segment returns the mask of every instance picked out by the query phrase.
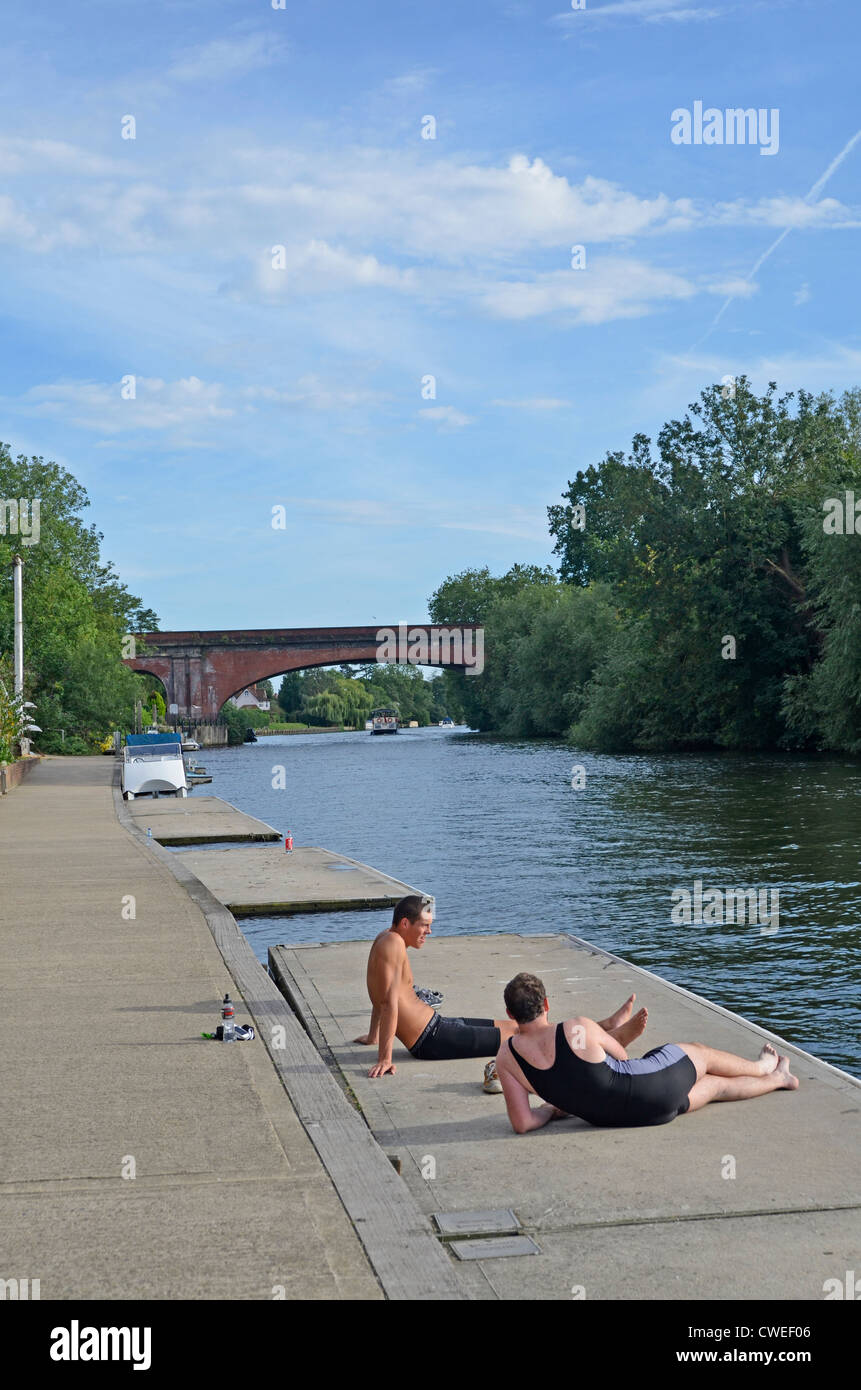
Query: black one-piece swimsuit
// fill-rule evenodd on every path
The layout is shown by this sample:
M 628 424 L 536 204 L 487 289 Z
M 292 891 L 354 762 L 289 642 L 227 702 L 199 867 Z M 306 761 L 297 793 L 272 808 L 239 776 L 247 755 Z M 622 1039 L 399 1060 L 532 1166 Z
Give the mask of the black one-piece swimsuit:
M 556 1028 L 554 1065 L 546 1069 L 536 1068 L 524 1059 L 509 1039 L 509 1047 L 528 1081 L 541 1099 L 596 1126 L 606 1127 L 658 1125 L 669 1122 L 689 1109 L 689 1093 L 697 1078 L 694 1062 L 677 1044 L 666 1044 L 652 1050 L 641 1058 L 622 1061 L 608 1057 L 599 1062 L 587 1062 L 571 1048 L 564 1033 L 564 1024 L 560 1022 Z

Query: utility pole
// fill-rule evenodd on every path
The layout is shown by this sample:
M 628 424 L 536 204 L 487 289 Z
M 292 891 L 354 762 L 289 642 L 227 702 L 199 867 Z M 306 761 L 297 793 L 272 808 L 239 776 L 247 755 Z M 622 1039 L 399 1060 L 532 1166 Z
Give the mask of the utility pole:
M 22 576 L 23 562 L 20 556 L 13 556 L 14 609 L 14 694 L 20 696 L 23 692 L 23 613 L 22 590 Z
M 14 686 L 15 706 L 18 716 L 22 720 L 21 731 L 18 741 L 22 758 L 30 757 L 30 739 L 24 731 L 30 732 L 29 716 L 25 716 L 25 707 L 23 701 L 24 675 L 23 642 L 23 607 L 22 584 L 23 561 L 17 554 L 13 559 L 14 619 Z

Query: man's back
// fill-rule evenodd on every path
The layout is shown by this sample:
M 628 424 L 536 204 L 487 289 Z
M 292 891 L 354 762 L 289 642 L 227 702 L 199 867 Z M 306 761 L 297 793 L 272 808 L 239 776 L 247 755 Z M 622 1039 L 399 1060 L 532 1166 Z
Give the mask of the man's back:
M 388 998 L 394 995 L 397 1009 L 396 1036 L 408 1048 L 414 1044 L 433 1016 L 434 1010 L 415 995 L 412 972 L 403 938 L 388 928 L 375 939 L 370 952 L 367 970 L 367 989 L 374 1011 L 381 1009 Z

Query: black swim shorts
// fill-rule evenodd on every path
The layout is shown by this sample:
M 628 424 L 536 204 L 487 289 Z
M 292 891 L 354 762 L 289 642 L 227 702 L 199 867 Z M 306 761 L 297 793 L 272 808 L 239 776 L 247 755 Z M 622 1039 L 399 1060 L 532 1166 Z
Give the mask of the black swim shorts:
M 409 1050 L 412 1056 L 422 1061 L 434 1061 L 494 1057 L 502 1044 L 500 1030 L 494 1024 L 492 1019 L 470 1018 L 447 1018 L 436 1012 L 420 1036 Z

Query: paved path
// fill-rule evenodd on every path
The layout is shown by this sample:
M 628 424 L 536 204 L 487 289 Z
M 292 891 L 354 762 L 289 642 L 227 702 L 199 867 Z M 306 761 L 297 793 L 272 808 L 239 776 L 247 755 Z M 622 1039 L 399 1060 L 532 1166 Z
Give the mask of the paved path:
M 424 1213 L 512 1208 L 541 1249 L 539 1255 L 488 1258 L 455 1267 L 467 1296 L 490 1299 L 824 1299 L 823 1283 L 861 1269 L 861 1082 L 785 1044 L 802 1088 L 738 1104 L 715 1104 L 669 1125 L 635 1130 L 601 1130 L 572 1119 L 524 1136 L 512 1134 L 502 1096 L 482 1092 L 482 1062 L 417 1062 L 396 1042 L 397 1075 L 370 1081 L 371 1050 L 350 1041 L 368 1026 L 364 977 L 369 941 L 322 946 L 272 948 L 270 956 L 322 1046 L 336 1059 L 381 1145 L 401 1157 L 404 1180 Z M 566 936 L 489 935 L 434 938 L 412 960 L 418 983 L 444 992 L 443 1013 L 503 1017 L 503 984 L 522 969 L 539 974 L 548 990 L 553 1019 L 580 1013 L 602 1018 L 634 991 L 651 1012 L 648 1030 L 632 1057 L 664 1041 L 700 1041 L 753 1058 L 769 1033 L 630 964 Z
M 287 1298 L 359 1299 L 383 1297 L 378 1281 L 326 1171 L 299 1121 L 262 1041 L 226 1047 L 201 1040 L 199 1033 L 215 1029 L 220 997 L 234 986 L 202 912 L 162 861 L 117 821 L 111 790 L 114 760 L 98 757 L 49 759 L 0 804 L 0 968 L 3 982 L 3 1080 L 0 1110 L 0 1278 L 40 1279 L 42 1299 L 272 1299 L 282 1287 Z M 123 917 L 134 897 L 135 919 Z

